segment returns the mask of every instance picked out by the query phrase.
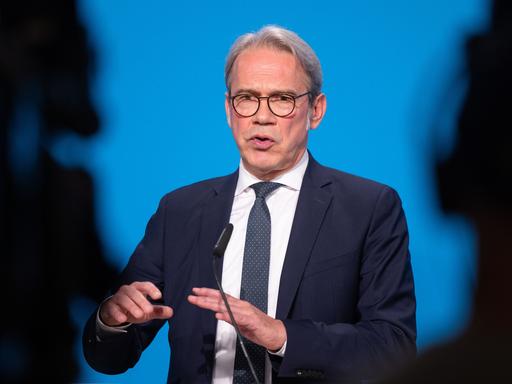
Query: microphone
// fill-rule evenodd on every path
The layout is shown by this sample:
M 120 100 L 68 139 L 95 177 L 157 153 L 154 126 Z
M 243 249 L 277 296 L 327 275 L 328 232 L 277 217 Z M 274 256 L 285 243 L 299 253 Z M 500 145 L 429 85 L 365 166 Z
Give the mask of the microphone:
M 229 315 L 232 324 L 235 330 L 241 348 L 246 359 L 256 384 L 260 384 L 252 362 L 248 354 L 242 337 L 238 325 L 235 320 L 226 296 L 217 273 L 217 259 L 223 257 L 224 254 L 232 234 L 234 226 L 229 222 L 222 232 L 213 249 L 213 271 L 216 282 Z

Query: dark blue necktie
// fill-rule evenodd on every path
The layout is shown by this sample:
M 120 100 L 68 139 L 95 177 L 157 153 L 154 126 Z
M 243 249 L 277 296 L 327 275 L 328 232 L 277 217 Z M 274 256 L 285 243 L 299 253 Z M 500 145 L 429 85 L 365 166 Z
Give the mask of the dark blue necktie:
M 270 214 L 265 199 L 273 191 L 281 186 L 281 184 L 270 182 L 260 182 L 251 186 L 255 192 L 256 198 L 248 219 L 245 244 L 241 285 L 240 298 L 251 303 L 263 312 L 267 313 L 268 282 L 269 274 L 271 227 Z M 233 384 L 249 384 L 255 382 L 241 348 L 237 341 L 233 380 Z M 264 383 L 265 369 L 265 359 L 266 349 L 245 339 L 246 348 L 260 382 Z

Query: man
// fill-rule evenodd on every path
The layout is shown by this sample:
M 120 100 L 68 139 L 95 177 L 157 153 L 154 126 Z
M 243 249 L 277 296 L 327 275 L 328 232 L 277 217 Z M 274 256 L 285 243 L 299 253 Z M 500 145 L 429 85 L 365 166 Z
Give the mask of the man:
M 277 27 L 265 27 L 256 33 L 241 36 L 232 47 L 227 59 L 225 75 L 227 90 L 225 101 L 226 114 L 241 156 L 240 167 L 235 173 L 188 186 L 166 195 L 148 225 L 145 235 L 122 274 L 116 293 L 104 302 L 87 324 L 84 336 L 85 355 L 92 367 L 105 373 L 120 373 L 133 366 L 165 320 L 169 321 L 169 342 L 172 350 L 168 382 L 240 383 L 252 381 L 251 372 L 237 343 L 236 334 L 216 286 L 212 266 L 212 249 L 223 228 L 230 222 L 234 224 L 234 230 L 219 271 L 235 319 L 246 342 L 258 379 L 265 382 L 332 381 L 371 377 L 376 371 L 415 350 L 415 303 L 406 224 L 400 201 L 396 193 L 388 187 L 321 166 L 307 151 L 308 131 L 318 127 L 326 111 L 326 97 L 321 92 L 322 79 L 320 64 L 313 50 L 293 32 Z

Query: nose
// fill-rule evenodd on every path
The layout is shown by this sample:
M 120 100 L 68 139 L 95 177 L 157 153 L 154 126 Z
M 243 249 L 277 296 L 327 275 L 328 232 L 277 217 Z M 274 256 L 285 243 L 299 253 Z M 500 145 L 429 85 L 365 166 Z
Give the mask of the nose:
M 257 112 L 253 117 L 253 123 L 255 124 L 264 125 L 268 125 L 275 124 L 276 120 L 276 116 L 273 114 L 269 108 L 268 101 L 268 99 L 260 99 L 260 103 L 259 108 Z

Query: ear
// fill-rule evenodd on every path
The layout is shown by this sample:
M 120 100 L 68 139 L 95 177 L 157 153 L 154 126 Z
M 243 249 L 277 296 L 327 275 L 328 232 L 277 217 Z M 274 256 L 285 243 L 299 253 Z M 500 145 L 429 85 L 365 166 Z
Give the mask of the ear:
M 317 96 L 313 103 L 311 110 L 310 119 L 310 129 L 316 129 L 321 122 L 325 114 L 327 105 L 326 98 L 325 94 L 321 93 L 321 94 Z
M 231 122 L 230 105 L 230 101 L 229 94 L 227 91 L 225 94 L 225 110 L 227 122 L 229 127 L 231 128 Z

